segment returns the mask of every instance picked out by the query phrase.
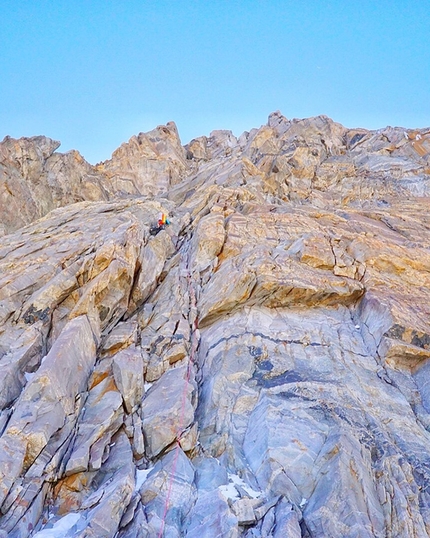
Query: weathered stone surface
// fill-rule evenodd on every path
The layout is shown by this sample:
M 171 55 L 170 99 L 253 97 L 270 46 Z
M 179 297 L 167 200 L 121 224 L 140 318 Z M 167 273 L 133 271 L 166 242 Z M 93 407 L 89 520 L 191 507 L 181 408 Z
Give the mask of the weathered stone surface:
M 136 349 L 134 345 L 117 353 L 113 358 L 113 373 L 115 382 L 123 398 L 124 404 L 127 412 L 132 413 L 137 405 L 140 404 L 143 394 L 144 387 L 143 386 L 143 362 L 140 350 Z
M 348 438 L 334 434 L 328 441 L 322 459 L 326 460 L 321 468 L 321 476 L 318 481 L 304 512 L 307 526 L 311 533 L 317 535 L 329 535 L 341 532 L 347 536 L 358 535 L 371 537 L 385 535 L 383 511 L 378 499 L 371 470 L 370 451 L 361 448 L 360 443 L 352 437 Z M 340 491 L 349 491 L 349 495 L 345 499 L 338 495 Z
M 228 502 L 218 490 L 211 491 L 213 492 L 202 491 L 199 495 L 197 500 L 192 510 L 189 515 L 189 522 L 187 525 L 187 536 L 194 538 L 209 538 L 215 536 L 225 536 L 231 538 L 235 538 L 240 536 L 238 528 L 238 519 L 229 507 Z
M 186 160 L 185 150 L 181 145 L 176 126 L 172 121 L 165 126 L 160 126 L 148 133 L 140 133 L 137 137 L 133 137 L 114 152 L 111 159 L 95 166 L 90 165 L 77 151 L 73 150 L 63 154 L 55 152 L 61 143 L 42 136 L 14 139 L 7 137 L 0 143 L 0 236 L 15 231 L 41 217 L 56 208 L 82 201 L 104 201 L 125 197 L 166 193 L 170 187 L 181 181 L 192 164 Z
M 69 204 L 85 200 L 108 200 L 109 187 L 105 184 L 105 178 L 100 174 L 76 151 L 71 151 L 65 154 L 54 153 L 61 143 L 42 136 L 28 138 L 22 138 L 18 140 L 7 137 L 0 143 L 0 235 L 11 232 L 43 216 L 53 209 Z
M 107 377 L 89 391 L 82 414 L 77 434 L 73 447 L 73 451 L 68 460 L 65 471 L 69 475 L 88 470 L 96 470 L 101 467 L 103 454 L 113 435 L 120 427 L 123 422 L 122 397 L 112 382 L 111 378 Z
M 189 511 L 195 500 L 194 467 L 183 451 L 178 446 L 159 461 L 150 472 L 147 479 L 140 488 L 140 493 L 150 527 L 159 533 L 160 525 L 166 536 L 180 536 L 182 524 L 185 516 Z
M 135 481 L 131 447 L 125 434 L 120 432 L 114 439 L 109 457 L 104 466 L 98 488 L 82 504 L 81 509 L 87 510 L 86 516 L 87 526 L 79 533 L 74 536 L 89 537 L 112 537 L 117 533 L 121 519 L 130 500 L 134 489 Z
M 347 129 L 324 116 L 290 121 L 277 112 L 269 117 L 268 124 L 236 138 L 230 131 L 215 131 L 182 147 L 174 123 L 137 136 L 117 150 L 110 160 L 92 167 L 75 152 L 57 154 L 58 143 L 43 137 L 15 140 L 7 138 L 0 145 L 0 532 L 15 537 L 246 537 L 430 537 L 430 365 L 430 221 L 428 215 L 430 176 L 430 131 L 386 127 L 377 131 Z M 158 231 L 155 226 L 160 212 L 168 214 L 171 224 Z
M 195 397 L 195 388 L 191 380 L 187 380 L 189 368 L 185 365 L 166 372 L 149 390 L 142 403 L 143 430 L 145 439 L 147 457 L 152 458 L 157 455 L 177 438 L 190 426 L 194 419 Z M 160 402 L 164 403 L 160 407 Z
M 165 126 L 160 126 L 148 133 L 142 133 L 133 137 L 114 152 L 111 159 L 100 164 L 96 167 L 97 171 L 102 172 L 110 181 L 115 191 L 133 195 L 146 194 L 154 195 L 167 192 L 169 188 L 181 180 L 187 169 L 187 163 L 185 157 L 185 150 L 181 145 L 176 126 L 172 121 Z
M 275 518 L 276 522 L 273 531 L 273 538 L 281 538 L 287 536 L 293 538 L 301 538 L 302 532 L 299 524 L 300 518 L 298 514 L 289 503 L 283 500 L 277 505 L 275 512 Z
M 8 474 L 15 480 L 23 469 L 28 469 L 47 444 L 56 431 L 63 427 L 68 417 L 76 412 L 75 403 L 75 398 L 83 391 L 96 357 L 94 339 L 89 322 L 85 315 L 70 321 L 44 360 L 42 365 L 25 388 L 17 402 L 12 416 L 2 437 L 7 443 L 9 439 L 20 439 L 24 448 L 24 457 L 21 463 L 21 468 L 14 467 L 16 472 Z M 5 452 L 3 454 L 3 465 L 7 466 L 11 458 L 15 459 L 16 455 Z
M 43 341 L 46 336 L 47 329 L 42 322 L 36 322 L 32 326 L 16 331 L 11 331 L 10 338 L 6 334 L 4 337 L 5 352 L 0 361 L 0 367 L 2 375 L 0 379 L 0 409 L 3 409 L 9 405 L 18 397 L 26 381 L 26 371 L 27 377 L 31 377 L 31 373 L 41 360 L 43 351 Z
M 239 525 L 250 525 L 254 523 L 256 519 L 255 517 L 253 504 L 250 499 L 246 498 L 236 500 L 232 504 L 232 512 L 236 515 Z

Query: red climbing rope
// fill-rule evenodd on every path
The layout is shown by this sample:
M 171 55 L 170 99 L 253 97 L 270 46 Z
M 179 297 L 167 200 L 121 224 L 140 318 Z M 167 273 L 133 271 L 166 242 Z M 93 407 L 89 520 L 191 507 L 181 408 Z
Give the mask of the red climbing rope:
M 190 353 L 188 357 L 187 370 L 182 396 L 181 407 L 181 412 L 180 419 L 176 436 L 176 444 L 175 453 L 169 479 L 169 485 L 165 503 L 161 525 L 158 538 L 162 538 L 164 531 L 165 524 L 171 496 L 172 488 L 176 475 L 176 471 L 180 448 L 181 448 L 179 439 L 183 431 L 187 390 L 191 375 L 191 371 L 198 345 L 198 338 L 197 334 L 198 324 L 196 305 L 196 300 L 195 291 L 192 282 L 191 276 L 187 266 L 187 284 L 191 307 L 190 312 L 194 311 L 194 319 L 192 324 Z

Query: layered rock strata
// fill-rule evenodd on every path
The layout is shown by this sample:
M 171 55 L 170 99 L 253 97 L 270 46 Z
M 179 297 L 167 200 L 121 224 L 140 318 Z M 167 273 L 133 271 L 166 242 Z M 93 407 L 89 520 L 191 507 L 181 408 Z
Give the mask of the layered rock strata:
M 181 146 L 174 123 L 134 137 L 107 161 L 93 168 L 75 153 L 56 154 L 57 143 L 43 137 L 2 141 L 1 182 L 2 231 L 0 252 L 0 535 L 13 537 L 275 537 L 430 537 L 430 388 L 430 222 L 429 218 L 430 132 L 388 128 L 379 131 L 349 130 L 325 117 L 291 121 L 274 112 L 266 125 L 236 138 L 229 131 L 217 131 Z M 159 212 L 168 213 L 171 225 L 154 231 Z

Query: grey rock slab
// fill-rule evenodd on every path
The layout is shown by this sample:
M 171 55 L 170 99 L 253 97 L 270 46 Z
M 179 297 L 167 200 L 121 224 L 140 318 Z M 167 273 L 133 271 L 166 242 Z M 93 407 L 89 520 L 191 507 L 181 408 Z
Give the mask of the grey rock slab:
M 153 468 L 140 488 L 140 494 L 149 524 L 154 517 L 163 522 L 166 527 L 172 527 L 180 537 L 183 522 L 185 517 L 195 502 L 194 467 L 183 451 L 178 446 L 160 459 Z
M 385 532 L 394 536 L 415 536 L 422 538 L 428 535 L 429 523 L 429 502 L 428 495 L 419 488 L 413 477 L 417 470 L 401 457 L 396 455 L 386 457 L 381 464 L 377 478 L 376 488 L 385 519 Z
M 140 402 L 143 395 L 143 385 L 144 381 L 143 370 L 143 362 L 140 350 L 133 345 L 117 353 L 113 358 L 112 368 L 115 382 L 123 398 L 125 407 L 128 413 L 131 413 Z
M 214 456 L 218 456 L 228 445 L 231 449 L 233 438 L 239 441 L 246 431 L 247 419 L 258 397 L 258 392 L 245 384 L 252 376 L 255 369 L 254 360 L 249 351 L 249 346 L 255 342 L 248 336 L 241 338 L 234 335 L 238 327 L 234 325 L 224 328 L 224 335 L 218 335 L 216 327 L 212 333 L 212 328 L 207 331 L 202 331 L 201 346 L 201 357 L 208 349 L 202 369 L 202 375 L 203 379 L 200 385 L 199 404 L 196 415 L 199 423 L 200 435 L 200 441 L 207 448 L 211 447 Z M 229 431 L 233 432 L 229 440 Z M 220 346 L 216 345 L 220 340 Z
M 81 316 L 70 321 L 60 335 L 34 376 L 26 386 L 19 399 L 3 437 L 7 439 L 11 436 L 21 439 L 25 452 L 24 466 L 29 467 L 47 444 L 56 431 L 63 427 L 68 416 L 75 414 L 75 397 L 84 390 L 92 367 L 94 363 L 96 351 L 94 338 L 88 320 L 86 316 Z
M 319 422 L 308 413 L 305 406 L 301 406 L 275 397 L 263 396 L 250 417 L 248 429 L 244 444 L 244 452 L 251 468 L 256 475 L 260 486 L 270 491 L 274 495 L 284 495 L 293 503 L 298 505 L 303 497 L 309 496 L 315 486 L 315 479 L 310 472 L 320 451 L 324 444 L 329 432 L 327 425 Z
M 240 535 L 237 518 L 230 508 L 228 502 L 218 489 L 210 491 L 203 491 L 199 492 L 197 500 L 188 516 L 185 525 L 185 531 L 184 535 L 188 538 L 211 538 L 215 536 L 230 538 L 238 538 Z
M 275 508 L 275 523 L 273 531 L 273 538 L 302 538 L 302 532 L 300 526 L 300 520 L 301 518 L 291 504 L 282 499 Z
M 326 445 L 322 448 L 319 459 L 322 464 L 315 488 L 307 502 L 303 514 L 306 525 L 313 536 L 335 536 L 353 537 L 358 536 L 369 537 L 381 537 L 385 536 L 384 514 L 377 495 L 371 465 L 371 458 L 370 451 L 361 446 L 352 436 L 347 437 L 333 433 L 327 441 Z
M 7 409 L 0 412 L 0 437 L 1 437 L 12 413 L 12 410 L 8 409 Z
M 198 457 L 192 460 L 196 470 L 195 483 L 199 493 L 205 491 L 211 491 L 228 482 L 228 476 L 226 468 L 216 458 L 208 457 Z
M 67 453 L 70 448 L 70 444 L 73 440 L 76 426 L 76 416 L 69 414 L 63 427 L 54 434 L 50 439 L 47 444 L 37 457 L 26 473 L 26 478 L 37 478 L 43 476 L 45 480 L 49 482 L 54 481 L 62 474 L 65 463 Z
M 272 533 L 275 523 L 275 508 L 273 507 L 268 510 L 263 519 L 261 523 L 261 527 L 259 524 L 259 526 L 261 530 L 261 536 L 266 536 L 272 538 L 273 538 L 273 533 Z
M 85 524 L 85 519 L 82 514 L 74 512 L 69 512 L 68 514 L 64 515 L 58 519 L 51 520 L 42 528 L 36 532 L 33 536 L 36 538 L 72 538 Z
M 48 316 L 58 304 L 62 302 L 72 292 L 79 287 L 77 277 L 82 265 L 82 260 L 78 260 L 53 277 L 49 282 L 36 291 L 23 305 L 21 317 L 25 320 L 30 320 L 34 317 L 44 316 Z
M 193 379 L 187 380 L 188 364 L 170 370 L 163 374 L 161 378 L 155 382 L 145 396 L 142 402 L 142 411 L 143 429 L 147 455 L 152 458 L 157 455 L 180 435 L 194 421 L 194 405 L 195 387 Z
M 78 537 L 95 537 L 112 538 L 118 531 L 121 519 L 132 497 L 135 484 L 135 470 L 131 448 L 128 438 L 123 432 L 119 432 L 114 439 L 114 443 L 111 449 L 109 457 L 100 471 L 95 483 L 100 485 L 82 504 L 81 510 L 87 510 L 86 516 L 87 526 L 82 532 L 74 534 Z
M 430 374 L 429 376 L 430 368 L 430 361 L 426 361 L 418 366 L 415 371 L 413 377 L 420 393 L 422 399 L 422 403 L 428 413 L 430 413 Z
M 121 529 L 118 534 L 118 538 L 151 538 L 152 536 L 156 536 L 155 531 L 147 522 L 143 507 L 141 503 L 139 503 L 133 513 L 131 522 L 130 522 Z
M 170 237 L 166 232 L 162 231 L 157 235 L 149 240 L 149 241 L 142 250 L 140 257 L 140 262 L 142 267 L 138 275 L 137 281 L 132 292 L 130 305 L 128 309 L 130 313 L 132 312 L 146 300 L 155 289 L 157 285 L 157 281 L 162 271 L 168 257 L 174 253 L 174 246 Z
M 168 362 L 168 364 L 174 364 L 187 356 L 187 348 L 184 342 L 179 341 L 178 343 L 172 345 L 163 355 L 163 361 Z
M 102 353 L 110 355 L 116 353 L 121 349 L 136 343 L 137 323 L 136 319 L 125 322 L 121 322 L 116 325 L 107 336 L 103 343 Z
M 221 251 L 224 244 L 225 237 L 224 216 L 219 213 L 212 213 L 200 219 L 197 228 L 193 237 L 190 265 L 193 271 L 202 271 L 210 265 Z
M 15 538 L 19 538 L 24 535 L 30 530 L 36 528 L 43 511 L 45 499 L 49 489 L 49 484 L 41 478 L 37 478 L 29 480 L 24 480 L 19 488 L 19 492 L 13 504 L 5 515 L 1 519 L 0 528 L 8 532 L 8 536 Z
M 223 314 L 232 311 L 234 308 L 243 303 L 249 298 L 257 282 L 255 271 L 248 267 L 244 267 L 229 260 L 220 266 L 220 268 L 205 287 L 198 305 L 199 311 L 199 322 L 200 326 L 204 326 Z
M 231 508 L 234 514 L 236 515 L 239 525 L 250 525 L 256 522 L 256 517 L 254 511 L 254 507 L 255 503 L 250 499 L 245 497 L 232 502 L 231 504 Z
M 20 327 L 20 331 L 11 331 L 11 338 L 8 343 L 5 337 L 1 339 L 4 344 L 7 351 L 4 355 L 0 351 L 0 409 L 3 409 L 19 396 L 22 389 L 26 382 L 26 372 L 30 372 L 36 368 L 42 358 L 44 337 L 45 337 L 47 330 L 41 321 L 31 326 L 24 329 Z
M 254 508 L 254 510 L 255 516 L 257 520 L 263 519 L 270 509 L 276 505 L 280 499 L 280 497 L 275 497 Z
M 140 414 L 136 412 L 132 414 L 133 428 L 133 437 L 132 446 L 134 455 L 138 458 L 140 458 L 144 455 L 145 451 L 145 447 L 142 426 L 142 420 Z
M 111 378 L 105 378 L 89 392 L 78 428 L 73 450 L 67 462 L 65 474 L 70 475 L 82 471 L 99 469 L 102 462 L 101 458 L 111 438 L 122 424 L 123 420 L 122 395 L 114 388 Z
M 26 448 L 20 437 L 13 435 L 5 435 L 0 438 L 0 506 L 3 504 L 15 480 L 21 473 L 23 469 Z

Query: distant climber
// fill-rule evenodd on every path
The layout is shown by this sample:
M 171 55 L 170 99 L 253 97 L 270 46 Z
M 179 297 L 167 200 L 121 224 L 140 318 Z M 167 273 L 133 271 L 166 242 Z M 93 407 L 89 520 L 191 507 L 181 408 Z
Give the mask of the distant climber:
M 156 235 L 168 225 L 170 225 L 170 221 L 167 217 L 165 213 L 161 212 L 160 211 L 158 218 L 157 224 L 152 226 L 150 229 L 150 234 L 152 235 Z
M 165 226 L 170 224 L 170 221 L 165 214 L 160 212 L 158 222 L 158 226 L 161 227 L 161 226 L 165 227 Z

